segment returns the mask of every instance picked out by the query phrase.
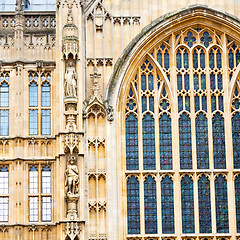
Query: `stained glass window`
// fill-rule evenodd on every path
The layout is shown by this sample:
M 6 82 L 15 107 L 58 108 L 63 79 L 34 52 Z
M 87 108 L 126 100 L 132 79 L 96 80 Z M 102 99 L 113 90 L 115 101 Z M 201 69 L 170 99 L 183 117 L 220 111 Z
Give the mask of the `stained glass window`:
M 139 184 L 137 179 L 133 176 L 131 176 L 127 183 L 127 202 L 128 222 L 128 234 L 140 234 L 140 210 L 139 191 Z
M 240 169 L 240 113 L 238 112 L 237 112 L 233 115 L 232 120 L 232 134 L 233 150 L 234 168 Z
M 135 117 L 133 113 L 130 113 L 126 119 L 126 166 L 127 170 L 136 170 L 139 168 L 138 157 L 138 121 L 136 117 Z
M 208 124 L 207 119 L 202 112 L 197 116 L 196 121 L 196 139 L 197 157 L 197 168 L 200 169 L 208 169 L 209 167 L 209 160 L 208 141 Z
M 236 210 L 236 218 L 237 232 L 240 233 L 240 176 L 239 174 L 235 180 L 235 194 Z
M 148 176 L 144 183 L 144 199 L 145 219 L 145 233 L 148 234 L 156 234 L 157 232 L 157 209 L 156 190 L 156 183 L 154 179 L 150 176 Z
M 212 121 L 213 141 L 213 145 L 214 163 L 214 168 L 217 169 L 224 169 L 226 168 L 225 143 L 224 121 L 224 119 L 218 111 L 213 118 Z
M 143 166 L 145 170 L 151 170 L 155 169 L 155 133 L 154 118 L 149 114 L 151 113 L 147 113 L 144 117 L 142 121 L 143 137 Z
M 215 183 L 215 191 L 216 211 L 216 217 L 217 229 L 217 233 L 227 233 L 229 232 L 228 213 L 228 207 L 227 188 L 227 182 L 223 175 L 220 175 L 216 178 Z
M 194 206 L 193 187 L 193 182 L 189 176 L 187 175 L 185 176 L 184 176 L 181 182 L 181 194 L 182 214 L 182 232 L 185 233 L 193 233 L 195 232 L 194 215 Z
M 198 192 L 199 212 L 199 223 L 200 233 L 210 233 L 212 232 L 211 221 L 211 207 L 210 188 L 210 182 L 206 176 L 204 174 L 198 181 Z
M 180 165 L 181 169 L 191 169 L 192 167 L 192 153 L 191 134 L 191 121 L 187 114 L 184 112 L 181 116 L 179 120 L 179 136 L 180 154 Z
M 175 232 L 174 223 L 174 207 L 173 188 L 173 183 L 171 179 L 167 174 L 163 179 L 161 183 L 161 197 L 162 217 L 162 233 L 165 234 L 170 234 Z
M 165 113 L 160 117 L 159 122 L 159 132 L 160 152 L 160 159 L 161 169 L 164 170 L 172 169 L 172 141 L 171 124 L 171 120 L 169 116 Z

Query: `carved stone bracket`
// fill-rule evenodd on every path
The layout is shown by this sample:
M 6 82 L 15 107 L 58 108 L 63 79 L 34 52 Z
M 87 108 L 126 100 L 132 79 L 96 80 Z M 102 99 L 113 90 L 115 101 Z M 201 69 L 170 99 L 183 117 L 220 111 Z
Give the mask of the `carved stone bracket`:
M 67 222 L 64 227 L 65 237 L 66 239 L 67 237 L 71 239 L 69 240 L 73 240 L 77 237 L 79 237 L 79 235 L 82 229 L 81 230 L 81 226 L 79 222 Z
M 69 151 L 71 155 L 72 155 L 75 148 L 78 150 L 78 147 L 79 139 L 77 135 L 78 134 L 71 133 L 69 134 L 68 134 L 65 136 L 64 143 L 65 152 L 68 152 Z
M 109 121 L 113 121 L 114 119 L 114 111 L 113 106 L 111 106 L 107 100 L 103 102 L 105 103 L 104 104 L 107 115 L 107 120 Z

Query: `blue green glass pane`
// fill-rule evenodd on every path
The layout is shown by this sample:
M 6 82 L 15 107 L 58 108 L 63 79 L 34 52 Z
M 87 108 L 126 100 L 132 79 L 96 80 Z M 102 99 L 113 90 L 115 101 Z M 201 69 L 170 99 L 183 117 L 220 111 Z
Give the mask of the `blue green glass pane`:
M 208 124 L 207 119 L 202 112 L 197 116 L 196 121 L 196 139 L 197 157 L 197 168 L 200 169 L 208 169 L 209 167 L 209 159 L 208 140 Z
M 211 97 L 211 104 L 212 112 L 216 111 L 216 98 L 213 94 Z
M 240 62 L 240 53 L 238 49 L 236 52 L 236 67 Z
M 164 113 L 159 120 L 159 132 L 160 152 L 160 164 L 161 170 L 168 170 L 172 169 L 172 141 L 171 124 L 171 120 L 169 116 L 165 113 Z
M 190 96 L 186 96 L 185 99 L 185 110 L 189 112 L 190 112 Z
M 214 91 L 215 89 L 215 75 L 213 74 L 210 75 L 210 80 L 211 90 Z
M 189 84 L 189 75 L 187 74 L 188 75 L 184 75 L 184 87 L 186 91 L 188 91 L 190 87 Z
M 157 54 L 157 60 L 161 67 L 163 67 L 162 64 L 162 55 L 160 49 Z
M 166 49 L 164 56 L 164 65 L 165 69 L 169 69 L 169 54 L 167 50 Z
M 200 57 L 200 65 L 201 69 L 204 69 L 205 67 L 205 52 L 204 54 L 203 50 L 201 50 Z
M 221 175 L 219 175 L 215 181 L 215 192 L 216 212 L 216 217 L 217 229 L 217 233 L 227 233 L 229 232 L 228 213 L 228 207 L 227 188 L 227 182 L 225 178 Z
M 195 73 L 193 77 L 194 77 L 194 89 L 197 90 L 199 89 L 199 77 L 197 73 Z
M 218 50 L 216 55 L 217 61 L 217 68 L 220 69 L 222 68 L 222 59 L 220 50 Z
M 240 113 L 238 112 L 236 112 L 234 116 L 232 118 L 232 136 L 233 148 L 233 152 L 234 168 L 236 169 L 240 169 Z
M 176 56 L 176 61 L 178 70 L 179 69 L 182 67 L 182 57 L 180 51 L 181 50 L 178 50 Z
M 212 49 L 209 55 L 209 66 L 212 70 L 213 69 L 215 64 L 214 63 L 214 54 Z
M 147 113 L 144 117 L 142 121 L 143 139 L 143 166 L 144 170 L 154 170 L 155 168 L 155 135 L 154 118 L 149 114 L 151 113 Z
M 185 233 L 193 233 L 195 232 L 194 215 L 194 204 L 193 187 L 193 183 L 191 179 L 190 179 L 188 175 L 187 175 L 182 179 L 181 184 L 181 198 L 182 218 L 182 232 Z
M 185 49 L 183 56 L 184 63 L 184 67 L 185 69 L 189 68 L 189 59 L 187 51 Z
M 129 95 L 131 97 L 133 97 L 133 93 L 132 88 L 130 88 Z
M 147 97 L 146 96 L 142 96 L 142 112 L 148 111 L 147 110 Z
M 224 120 L 222 116 L 221 116 L 219 112 L 218 111 L 212 120 L 213 142 L 214 166 L 214 168 L 217 169 L 224 169 L 226 168 L 225 143 L 224 121 Z
M 140 234 L 140 210 L 139 191 L 139 184 L 137 180 L 133 175 L 128 181 L 127 184 L 127 212 L 128 218 L 127 216 L 128 226 L 128 234 Z
M 231 69 L 235 68 L 234 67 L 234 58 L 232 50 L 230 50 L 228 55 L 229 67 Z
M 202 110 L 206 112 L 207 112 L 207 98 L 204 94 L 202 97 Z
M 153 96 L 149 96 L 149 110 L 153 112 L 154 114 L 154 97 Z
M 183 109 L 183 98 L 180 94 L 180 96 L 178 96 L 178 112 L 181 112 Z
M 200 109 L 199 95 L 198 97 L 197 95 L 194 97 L 195 101 L 195 112 L 199 111 Z
M 168 101 L 164 99 L 164 101 L 163 99 L 161 104 L 160 104 L 163 109 L 164 110 L 168 110 L 166 109 L 170 106 L 169 105 Z
M 125 127 L 126 131 L 126 169 L 129 170 L 138 170 L 139 166 L 138 153 L 138 121 L 136 117 L 135 117 L 133 113 L 130 113 L 126 119 Z
M 193 68 L 197 69 L 198 67 L 198 55 L 196 49 L 193 54 Z
M 218 89 L 221 91 L 223 88 L 222 78 L 222 74 L 220 72 L 217 76 L 218 84 Z
M 147 75 L 143 74 L 141 76 L 141 87 L 144 92 L 146 89 L 146 76 Z
M 162 233 L 165 234 L 172 234 L 175 232 L 174 223 L 174 208 L 173 189 L 173 183 L 169 176 L 165 176 L 162 181 L 161 184 L 161 199 L 162 219 Z
M 234 95 L 237 97 L 239 94 L 237 87 L 236 87 L 234 91 Z
M 240 104 L 239 99 L 235 99 L 233 102 L 233 106 L 237 111 L 239 108 Z
M 200 233 L 210 233 L 212 232 L 211 215 L 211 207 L 210 188 L 210 182 L 204 174 L 198 181 L 198 192 L 199 212 L 199 223 Z
M 182 89 L 182 76 L 183 75 L 179 74 L 177 76 L 177 88 L 180 92 Z
M 210 42 L 212 42 L 212 38 L 210 37 L 208 32 L 204 32 L 203 35 L 204 36 L 200 39 L 201 41 L 202 42 L 203 42 L 205 47 L 208 47 Z
M 157 207 L 156 188 L 156 183 L 154 179 L 150 176 L 148 176 L 144 183 L 144 205 L 145 215 L 144 213 L 145 221 L 145 234 L 157 234 Z
M 148 87 L 151 92 L 154 88 L 153 77 L 153 76 L 151 73 L 148 77 Z
M 188 46 L 191 47 L 192 47 L 194 42 L 196 42 L 196 38 L 192 36 L 194 35 L 190 32 L 188 32 L 187 35 L 188 36 L 184 38 L 184 41 L 187 42 Z
M 224 110 L 223 98 L 224 97 L 220 95 L 219 97 L 218 95 L 219 109 L 219 110 L 223 112 Z
M 235 195 L 236 211 L 236 221 L 237 229 L 237 233 L 240 233 L 240 175 L 236 178 L 235 183 Z
M 180 157 L 180 165 L 181 169 L 192 169 L 192 154 L 191 135 L 191 121 L 187 114 L 184 112 L 181 116 L 179 120 L 179 139 Z
M 206 75 L 205 74 L 201 74 L 201 88 L 202 90 L 206 90 Z

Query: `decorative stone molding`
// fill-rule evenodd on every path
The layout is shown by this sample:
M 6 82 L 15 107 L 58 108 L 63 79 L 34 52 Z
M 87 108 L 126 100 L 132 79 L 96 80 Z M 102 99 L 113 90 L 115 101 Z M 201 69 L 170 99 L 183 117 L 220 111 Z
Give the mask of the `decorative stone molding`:
M 112 66 L 113 64 L 113 58 L 87 58 L 87 66 Z
M 64 227 L 65 237 L 65 239 L 69 238 L 71 240 L 75 240 L 76 237 L 78 237 L 82 229 L 81 230 L 81 226 L 79 222 L 71 221 L 72 222 L 67 222 Z
M 107 115 L 107 120 L 109 121 L 113 121 L 114 119 L 114 111 L 113 106 L 110 105 L 108 101 L 104 101 L 104 104 Z
M 65 152 L 69 152 L 72 155 L 75 149 L 78 151 L 78 147 L 79 141 L 78 135 L 74 133 L 70 133 L 66 135 L 64 141 L 64 146 Z

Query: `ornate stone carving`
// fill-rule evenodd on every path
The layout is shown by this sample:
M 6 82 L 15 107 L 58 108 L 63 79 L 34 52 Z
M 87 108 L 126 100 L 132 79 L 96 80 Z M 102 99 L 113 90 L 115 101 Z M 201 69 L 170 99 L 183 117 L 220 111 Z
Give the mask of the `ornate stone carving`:
M 16 9 L 15 7 L 16 12 L 18 12 L 19 13 L 24 11 L 24 0 L 17 0 L 16 3 Z
M 107 114 L 107 120 L 109 121 L 113 121 L 114 119 L 114 111 L 113 106 L 110 105 L 108 101 L 105 101 L 104 103 Z
M 77 76 L 75 68 L 72 61 L 70 61 L 65 73 L 65 80 L 64 84 L 65 96 L 68 97 L 72 97 L 76 98 L 77 96 Z
M 72 155 L 75 148 L 78 149 L 78 146 L 79 140 L 77 135 L 73 133 L 69 133 L 71 134 L 67 134 L 65 137 L 64 143 L 65 145 L 65 152 L 69 152 Z
M 79 197 L 78 191 L 79 177 L 79 173 L 78 168 L 76 164 L 76 159 L 74 156 L 70 156 L 68 160 L 67 169 L 66 167 L 65 176 L 65 196 L 67 203 L 67 218 L 71 220 L 76 220 L 77 218 L 77 204 Z
M 67 222 L 65 226 L 64 233 L 65 231 L 65 238 L 67 238 L 67 237 L 71 239 L 69 240 L 75 240 L 76 237 L 79 236 L 81 229 L 80 223 L 76 222 Z

